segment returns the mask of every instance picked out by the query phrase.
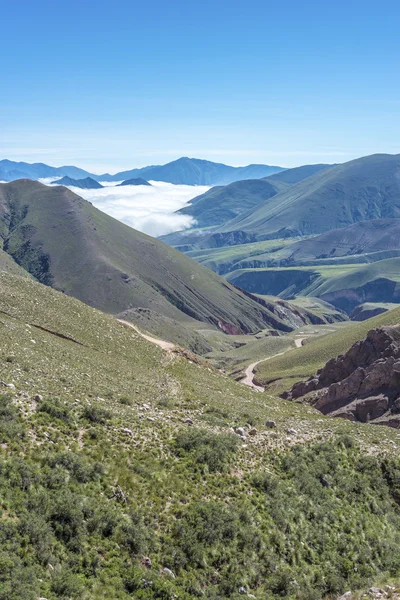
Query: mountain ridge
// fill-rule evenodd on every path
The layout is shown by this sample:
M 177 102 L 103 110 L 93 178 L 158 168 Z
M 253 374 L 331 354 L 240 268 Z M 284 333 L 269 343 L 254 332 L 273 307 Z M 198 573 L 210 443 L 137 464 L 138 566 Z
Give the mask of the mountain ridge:
M 17 162 L 6 159 L 0 161 L 0 180 L 11 181 L 25 178 L 38 179 L 61 176 L 68 176 L 74 179 L 81 179 L 87 177 L 91 177 L 97 181 L 113 182 L 142 177 L 147 180 L 163 181 L 175 184 L 198 185 L 210 185 L 227 184 L 237 180 L 259 178 L 274 174 L 284 170 L 282 167 L 265 165 L 249 165 L 241 167 L 235 167 L 206 160 L 186 157 L 182 157 L 163 165 L 154 165 L 133 169 L 121 171 L 114 174 L 95 174 L 80 168 L 73 166 L 52 167 L 43 163 L 35 163 Z

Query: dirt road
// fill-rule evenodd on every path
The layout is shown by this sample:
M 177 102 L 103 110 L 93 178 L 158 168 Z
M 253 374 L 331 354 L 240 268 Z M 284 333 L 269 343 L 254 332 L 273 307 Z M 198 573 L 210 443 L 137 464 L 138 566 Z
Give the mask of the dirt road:
M 176 347 L 174 344 L 148 335 L 141 332 L 138 327 L 137 327 L 132 323 L 121 319 L 117 319 L 118 322 L 133 329 L 142 337 L 148 341 L 160 347 L 165 350 L 172 350 Z
M 245 376 L 240 382 L 251 387 L 252 387 L 258 391 L 264 391 L 264 387 L 256 385 L 254 382 L 254 370 L 257 365 L 261 363 L 272 359 L 278 356 L 281 356 L 293 348 L 289 348 L 282 352 L 275 354 L 274 355 L 257 361 L 251 364 L 246 368 L 245 372 Z M 295 339 L 295 347 L 298 348 L 302 347 L 303 342 L 305 338 L 301 337 Z

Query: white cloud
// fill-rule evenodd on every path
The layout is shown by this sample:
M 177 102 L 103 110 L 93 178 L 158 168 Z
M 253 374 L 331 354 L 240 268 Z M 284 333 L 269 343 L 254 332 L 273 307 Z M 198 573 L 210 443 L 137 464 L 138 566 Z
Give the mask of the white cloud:
M 189 216 L 173 214 L 187 204 L 189 200 L 207 191 L 210 187 L 204 186 L 175 185 L 168 183 L 151 181 L 152 186 L 125 186 L 117 187 L 115 183 L 102 183 L 105 187 L 101 189 L 88 190 L 70 187 L 71 190 L 92 203 L 95 207 L 138 230 L 155 237 L 190 227 L 196 222 Z M 51 181 L 46 179 L 41 181 L 47 184 Z

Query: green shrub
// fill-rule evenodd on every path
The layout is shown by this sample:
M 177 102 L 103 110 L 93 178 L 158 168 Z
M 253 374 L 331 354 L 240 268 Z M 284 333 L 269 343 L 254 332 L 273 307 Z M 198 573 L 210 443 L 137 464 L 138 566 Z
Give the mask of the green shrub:
M 176 438 L 175 444 L 179 454 L 182 455 L 185 453 L 189 454 L 197 464 L 204 466 L 211 472 L 220 471 L 224 471 L 231 460 L 239 444 L 239 438 L 232 434 L 217 434 L 206 430 L 193 428 L 179 433 Z
M 39 405 L 38 412 L 48 413 L 51 417 L 59 419 L 66 422 L 70 420 L 70 412 L 68 408 L 64 404 L 59 401 L 55 400 L 51 401 L 45 400 Z
M 93 406 L 88 406 L 84 409 L 82 417 L 94 423 L 105 424 L 108 419 L 110 419 L 111 415 L 109 411 L 105 409 L 99 407 Z

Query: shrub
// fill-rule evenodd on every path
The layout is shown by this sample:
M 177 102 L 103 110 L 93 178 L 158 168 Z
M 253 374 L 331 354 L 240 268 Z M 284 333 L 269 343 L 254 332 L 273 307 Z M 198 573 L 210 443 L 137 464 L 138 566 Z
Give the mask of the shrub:
M 218 434 L 201 429 L 190 429 L 180 433 L 176 438 L 175 444 L 179 454 L 188 453 L 194 460 L 197 464 L 206 466 L 210 472 L 224 471 L 231 460 L 238 446 L 239 442 L 238 437 L 232 434 Z
M 87 406 L 83 412 L 83 417 L 91 422 L 95 423 L 104 424 L 111 416 L 108 410 L 93 406 Z
M 48 414 L 54 418 L 56 418 L 66 422 L 70 420 L 70 412 L 68 408 L 63 404 L 56 400 L 52 401 L 44 400 L 40 405 L 37 412 L 43 412 Z

